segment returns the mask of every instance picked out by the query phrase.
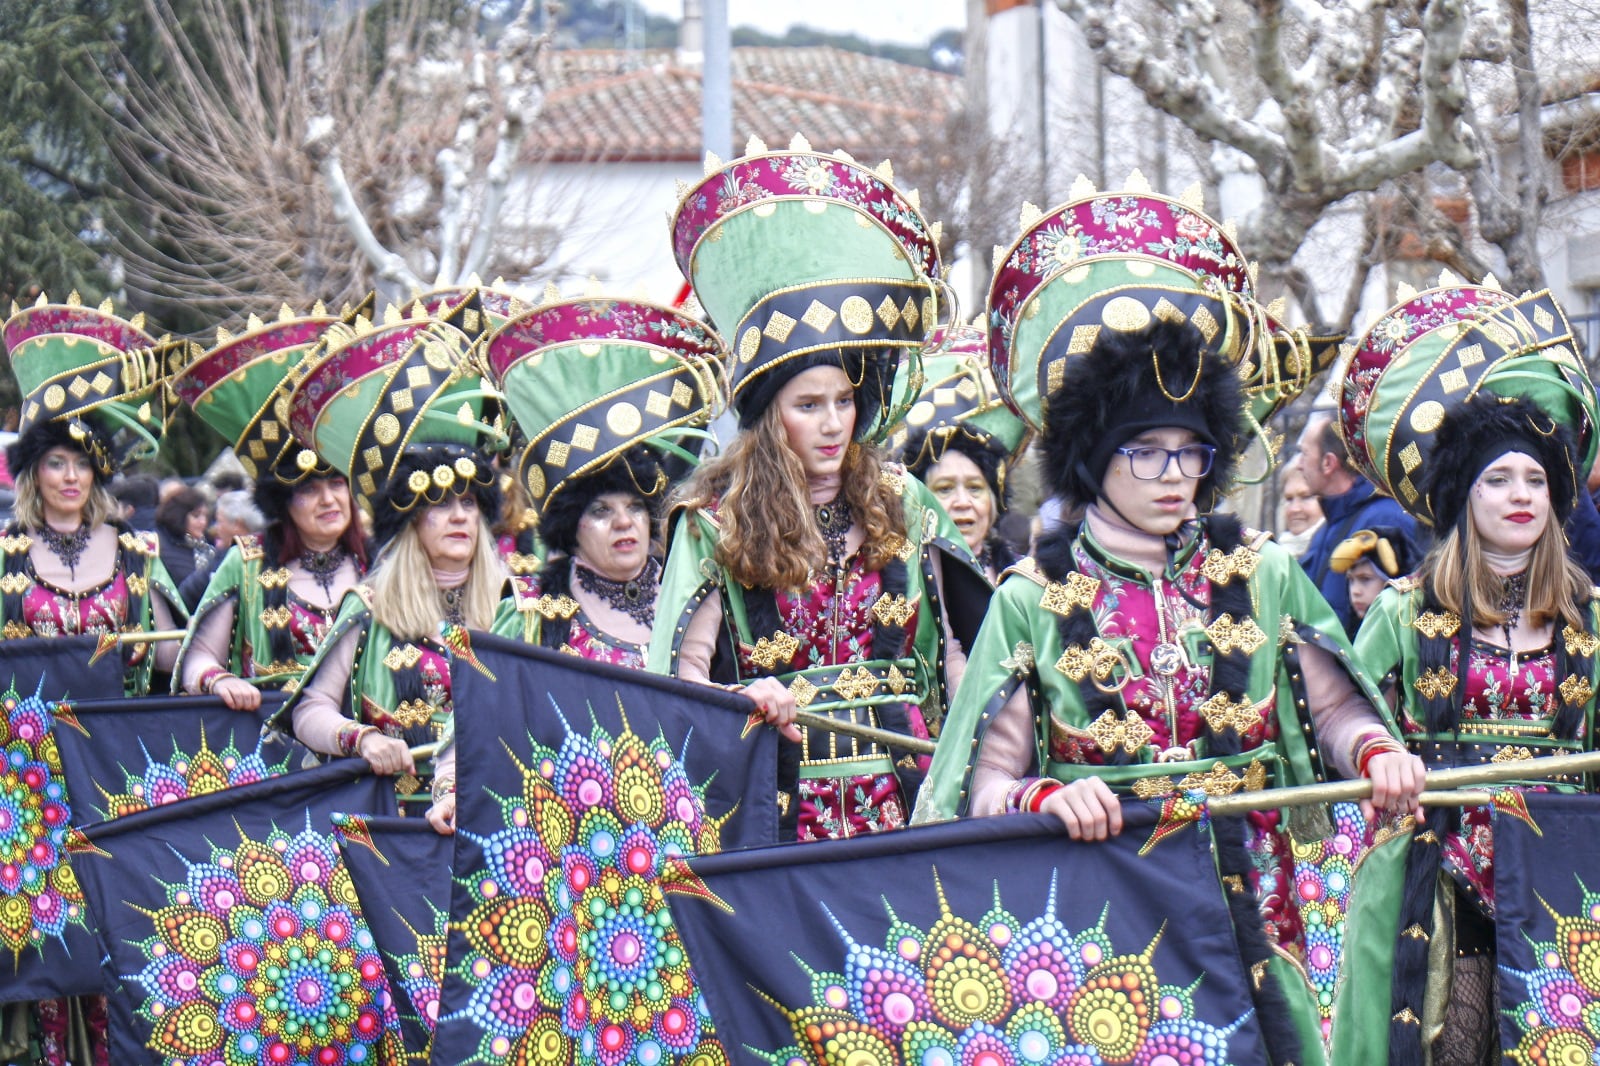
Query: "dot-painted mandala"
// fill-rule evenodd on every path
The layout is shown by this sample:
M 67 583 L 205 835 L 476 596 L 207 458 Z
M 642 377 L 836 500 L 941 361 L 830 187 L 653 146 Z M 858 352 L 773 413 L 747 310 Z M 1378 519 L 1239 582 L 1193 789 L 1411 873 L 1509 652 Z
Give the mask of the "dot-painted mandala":
M 312 830 L 309 821 L 296 836 L 275 830 L 262 842 L 244 839 L 233 849 L 213 846 L 210 862 L 189 864 L 186 879 L 167 888 L 168 905 L 148 914 L 156 932 L 138 945 L 148 965 L 129 977 L 147 994 L 137 1012 L 153 1029 L 148 1044 L 169 1066 L 334 1066 L 391 1061 L 401 1053 L 395 1014 L 381 960 L 357 908 L 354 889 L 329 834 Z
M 99 810 L 103 818 L 116 818 L 157 806 L 267 779 L 288 772 L 292 752 L 286 750 L 281 761 L 270 764 L 263 758 L 260 741 L 250 754 L 242 755 L 231 741 L 220 751 L 212 751 L 202 731 L 198 750 L 192 754 L 184 752 L 174 739 L 172 753 L 164 762 L 153 758 L 141 742 L 145 765 L 142 771 L 135 773 L 124 770 L 125 781 L 123 790 L 115 795 L 104 793 L 105 803 Z
M 82 891 L 63 852 L 71 816 L 52 726 L 52 707 L 42 699 L 43 681 L 32 696 L 22 696 L 12 684 L 0 698 L 0 849 L 0 948 L 11 952 L 13 965 L 25 948 L 40 948 L 50 939 L 61 941 L 68 925 L 86 926 Z
M 482 873 L 462 882 L 476 905 L 463 924 L 471 950 L 458 968 L 473 991 L 461 1013 L 485 1033 L 477 1055 L 486 1063 L 566 1062 L 604 1066 L 726 1065 L 727 1056 L 713 1034 L 710 1018 L 657 881 L 669 859 L 720 850 L 720 822 L 705 816 L 702 790 L 691 786 L 678 759 L 661 739 L 648 744 L 627 729 L 614 739 L 598 727 L 589 739 L 570 732 L 558 751 L 534 744 L 532 766 L 522 766 L 523 792 L 501 800 L 506 828 L 478 841 L 486 855 Z
M 1300 913 L 1305 931 L 1304 968 L 1317 1002 L 1324 1039 L 1329 1036 L 1335 991 L 1340 971 L 1349 898 L 1356 866 L 1371 844 L 1372 832 L 1355 804 L 1341 803 L 1330 808 L 1334 819 L 1334 834 L 1326 839 L 1306 844 L 1291 841 L 1294 863 L 1294 904 Z
M 1553 940 L 1530 945 L 1539 967 L 1529 973 L 1505 969 L 1523 982 L 1524 996 L 1514 1009 L 1507 1011 L 1524 1034 L 1515 1048 L 1507 1048 L 1507 1057 L 1522 1066 L 1590 1066 L 1600 1053 L 1600 903 L 1600 893 L 1592 893 L 1580 883 L 1583 896 L 1578 913 L 1566 916 L 1550 911 L 1556 922 Z M 1514 990 L 1506 988 L 1508 1002 Z
M 994 907 L 975 923 L 952 914 L 939 888 L 940 918 L 926 931 L 901 920 L 888 907 L 891 923 L 882 948 L 860 943 L 834 918 L 835 927 L 847 947 L 843 973 L 810 971 L 811 1004 L 795 1009 L 781 1006 L 797 1042 L 760 1055 L 775 1066 L 816 1066 L 847 1062 L 857 1066 L 939 1066 L 1061 1064 L 1068 1066 L 1220 1066 L 1229 1061 L 1229 1039 L 1243 1019 L 1221 1027 L 1196 1018 L 1194 987 L 1162 985 L 1152 962 L 1155 940 L 1137 954 L 1117 954 L 1104 928 L 1105 914 L 1096 926 L 1075 934 L 1055 919 L 1056 893 L 1053 880 L 1043 916 L 1024 922 L 1002 908 L 996 886 Z
M 418 1021 L 431 1033 L 435 1032 L 439 1015 L 441 986 L 445 969 L 448 928 L 448 912 L 434 908 L 434 924 L 426 930 L 411 929 L 417 944 L 417 951 L 396 958 L 402 987 L 416 1012 Z

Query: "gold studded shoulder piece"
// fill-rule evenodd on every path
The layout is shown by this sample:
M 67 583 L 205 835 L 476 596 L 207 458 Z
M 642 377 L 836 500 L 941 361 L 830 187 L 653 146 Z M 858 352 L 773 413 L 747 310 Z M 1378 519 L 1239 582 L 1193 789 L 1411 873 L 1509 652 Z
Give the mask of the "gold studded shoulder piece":
M 1043 588 L 1048 586 L 1048 580 L 1039 569 L 1037 563 L 1031 556 L 1026 556 L 1007 568 L 1000 574 L 1000 582 L 1004 582 L 1005 578 L 1013 574 L 1024 577 Z
M 1403 577 L 1392 580 L 1388 583 L 1399 592 L 1404 593 L 1411 593 L 1417 591 L 1422 587 L 1420 580 L 1413 576 L 1408 575 Z
M 119 535 L 119 543 L 125 549 L 141 555 L 150 556 L 159 554 L 159 544 L 155 533 L 139 532 L 131 532 Z
M 234 538 L 236 544 L 240 550 L 241 559 L 246 562 L 258 561 L 264 557 L 264 549 L 261 537 L 255 534 L 243 534 Z

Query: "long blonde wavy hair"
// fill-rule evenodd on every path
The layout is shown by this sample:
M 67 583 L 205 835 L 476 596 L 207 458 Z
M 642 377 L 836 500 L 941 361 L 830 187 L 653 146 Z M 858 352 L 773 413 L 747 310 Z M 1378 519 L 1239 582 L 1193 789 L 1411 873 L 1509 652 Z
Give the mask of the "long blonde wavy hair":
M 1441 534 L 1419 568 L 1419 576 L 1428 583 L 1440 605 L 1460 616 L 1464 611 L 1462 589 L 1470 589 L 1474 629 L 1487 629 L 1504 624 L 1508 616 L 1499 608 L 1503 583 L 1483 556 L 1483 543 L 1468 510 L 1464 552 L 1460 550 L 1461 535 L 1454 524 Z M 1571 557 L 1562 527 L 1552 510 L 1544 530 L 1533 547 L 1527 570 L 1525 611 L 1532 626 L 1543 626 L 1559 619 L 1579 630 L 1585 627 L 1577 604 L 1587 598 L 1592 585 L 1587 574 Z
M 826 544 L 814 519 L 804 466 L 788 442 L 777 404 L 770 405 L 752 427 L 740 431 L 725 452 L 703 463 L 675 493 L 668 510 L 714 508 L 722 530 L 714 554 L 715 561 L 743 586 L 788 591 L 800 589 L 827 564 Z M 881 570 L 901 549 L 906 532 L 904 510 L 884 474 L 882 454 L 876 447 L 853 442 L 847 446 L 841 477 L 841 492 L 866 535 L 861 551 L 866 570 Z
M 392 632 L 399 640 L 414 641 L 436 636 L 446 611 L 443 595 L 432 578 L 432 570 L 413 521 L 407 523 L 383 551 L 367 580 L 371 588 L 374 619 Z M 485 631 L 493 623 L 507 575 L 488 529 L 487 516 L 479 521 L 476 543 L 462 602 L 466 627 Z
M 45 526 L 44 504 L 34 467 L 30 467 L 16 475 L 14 484 L 15 500 L 13 508 L 14 524 L 20 530 L 37 532 Z M 120 504 L 103 485 L 99 477 L 95 475 L 85 496 L 81 519 L 87 528 L 92 529 L 120 517 L 121 513 Z

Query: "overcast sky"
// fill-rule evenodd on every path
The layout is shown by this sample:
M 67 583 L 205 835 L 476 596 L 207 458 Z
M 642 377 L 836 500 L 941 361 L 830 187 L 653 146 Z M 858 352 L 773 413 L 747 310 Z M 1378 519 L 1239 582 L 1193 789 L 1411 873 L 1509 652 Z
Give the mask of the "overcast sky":
M 791 25 L 802 24 L 834 32 L 855 33 L 869 40 L 922 45 L 943 29 L 965 25 L 965 0 L 806 0 L 802 3 L 791 0 L 728 0 L 729 20 L 732 26 L 748 25 L 770 33 L 781 34 Z M 682 14 L 682 0 L 641 0 L 642 6 L 655 13 L 677 17 Z

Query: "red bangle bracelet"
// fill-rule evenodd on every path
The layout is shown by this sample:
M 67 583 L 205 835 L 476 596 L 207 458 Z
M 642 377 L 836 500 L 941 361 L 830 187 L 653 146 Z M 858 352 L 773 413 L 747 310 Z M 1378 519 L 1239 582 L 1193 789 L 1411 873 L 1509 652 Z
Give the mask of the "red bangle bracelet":
M 1040 812 L 1043 804 L 1048 797 L 1061 789 L 1064 785 L 1060 782 L 1053 779 L 1043 778 L 1030 787 L 1029 792 L 1024 794 L 1023 809 L 1032 813 Z
M 1358 776 L 1366 777 L 1370 761 L 1379 754 L 1404 750 L 1387 741 L 1388 737 L 1383 740 L 1368 743 L 1363 751 L 1359 753 L 1357 760 Z

